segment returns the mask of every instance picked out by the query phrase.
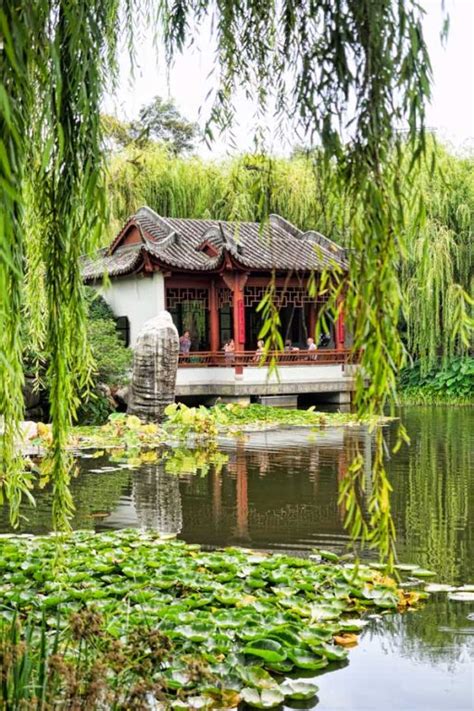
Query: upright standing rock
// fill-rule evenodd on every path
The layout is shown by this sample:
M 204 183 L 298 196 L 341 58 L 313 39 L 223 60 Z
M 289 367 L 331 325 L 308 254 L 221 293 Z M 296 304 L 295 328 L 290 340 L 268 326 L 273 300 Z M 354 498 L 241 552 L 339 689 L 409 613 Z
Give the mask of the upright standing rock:
M 172 321 L 171 315 L 166 311 L 161 311 L 156 317 L 146 322 L 138 336 L 134 350 L 133 368 L 128 407 L 128 413 L 133 414 L 146 421 L 160 422 L 163 418 L 166 406 L 174 401 L 179 349 L 179 339 L 177 330 Z

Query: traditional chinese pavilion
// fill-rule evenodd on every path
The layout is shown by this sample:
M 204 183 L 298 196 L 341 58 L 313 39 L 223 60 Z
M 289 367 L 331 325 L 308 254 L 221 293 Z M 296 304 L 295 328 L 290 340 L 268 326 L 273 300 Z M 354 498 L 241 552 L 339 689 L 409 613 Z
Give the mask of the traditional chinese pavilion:
M 255 351 L 262 320 L 257 308 L 272 279 L 275 286 L 273 300 L 280 313 L 282 338 L 291 340 L 294 345 L 304 349 L 308 335 L 313 337 L 319 303 L 309 295 L 307 287 L 308 279 L 326 269 L 347 270 L 345 251 L 329 239 L 314 230 L 304 232 L 278 215 L 271 215 L 266 225 L 249 222 L 235 223 L 203 219 L 164 218 L 148 207 L 142 207 L 126 223 L 108 248 L 100 251 L 95 259 L 84 261 L 83 274 L 86 282 L 99 284 L 107 272 L 110 282 L 103 294 L 122 324 L 132 346 L 143 323 L 165 307 L 171 314 L 180 334 L 189 329 L 192 341 L 192 351 L 220 354 L 225 341 L 233 336 L 237 352 Z M 345 346 L 343 316 L 332 327 L 325 345 L 328 350 L 343 351 Z

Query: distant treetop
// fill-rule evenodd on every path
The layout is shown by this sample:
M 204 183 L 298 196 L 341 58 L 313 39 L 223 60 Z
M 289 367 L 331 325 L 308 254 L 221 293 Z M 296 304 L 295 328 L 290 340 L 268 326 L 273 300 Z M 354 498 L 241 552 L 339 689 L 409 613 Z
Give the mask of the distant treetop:
M 172 99 L 165 100 L 157 95 L 150 103 L 142 106 L 137 117 L 130 122 L 123 121 L 115 116 L 107 115 L 102 115 L 102 122 L 105 136 L 112 148 L 122 148 L 132 145 L 139 147 L 144 147 L 151 142 L 163 143 L 175 154 L 179 154 L 193 150 L 200 133 L 198 125 L 182 116 Z

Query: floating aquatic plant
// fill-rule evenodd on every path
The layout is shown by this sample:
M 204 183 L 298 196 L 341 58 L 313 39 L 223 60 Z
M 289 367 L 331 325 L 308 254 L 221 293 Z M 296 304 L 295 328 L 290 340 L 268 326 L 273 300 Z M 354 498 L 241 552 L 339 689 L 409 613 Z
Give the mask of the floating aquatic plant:
M 164 708 L 234 708 L 242 701 L 255 708 L 272 708 L 287 699 L 305 699 L 315 695 L 317 686 L 287 676 L 336 667 L 348 657 L 347 647 L 354 645 L 365 622 L 361 617 L 367 611 L 395 612 L 417 603 L 423 593 L 401 591 L 393 580 L 364 564 L 346 566 L 339 561 L 302 559 L 280 554 L 274 555 L 234 548 L 209 552 L 177 540 L 169 540 L 153 532 L 126 530 L 110 533 L 76 532 L 63 541 L 60 564 L 56 563 L 57 536 L 0 538 L 0 624 L 4 626 L 20 620 L 32 630 L 44 628 L 43 634 L 31 633 L 28 644 L 53 644 L 66 665 L 76 663 L 85 639 L 88 645 L 89 673 L 93 662 L 111 665 L 109 650 L 118 647 L 129 655 L 126 675 L 103 671 L 120 701 L 120 684 L 136 685 L 145 664 L 148 682 L 146 693 Z M 64 699 L 64 681 L 55 687 L 55 703 Z

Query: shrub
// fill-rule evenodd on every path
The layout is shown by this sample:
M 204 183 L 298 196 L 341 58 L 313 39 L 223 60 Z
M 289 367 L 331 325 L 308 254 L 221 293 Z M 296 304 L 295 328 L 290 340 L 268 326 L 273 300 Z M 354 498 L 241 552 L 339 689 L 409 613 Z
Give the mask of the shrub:
M 97 373 L 95 377 L 96 383 L 101 382 L 114 385 L 121 384 L 127 381 L 132 359 L 132 351 L 124 346 L 117 332 L 114 321 L 108 318 L 94 318 L 89 321 L 88 326 L 88 335 L 91 348 L 96 364 Z
M 87 287 L 86 292 L 89 310 L 88 333 L 89 341 L 96 366 L 96 371 L 94 375 L 94 386 L 90 396 L 82 402 L 78 412 L 78 424 L 100 425 L 107 421 L 108 416 L 114 411 L 113 401 L 98 388 L 99 384 L 110 386 L 122 385 L 127 382 L 132 359 L 132 350 L 124 346 L 117 331 L 113 312 L 104 299 L 94 289 Z
M 422 374 L 422 370 L 418 361 L 413 367 L 404 369 L 400 376 L 401 401 L 414 404 L 459 403 L 469 403 L 474 402 L 474 357 L 457 357 L 450 360 L 444 366 L 440 363 L 439 367 L 430 369 L 426 374 Z
M 113 311 L 106 301 L 99 293 L 99 292 L 91 287 L 86 287 L 85 291 L 85 295 L 88 306 L 88 315 L 90 320 L 105 319 L 114 320 L 114 315 Z

